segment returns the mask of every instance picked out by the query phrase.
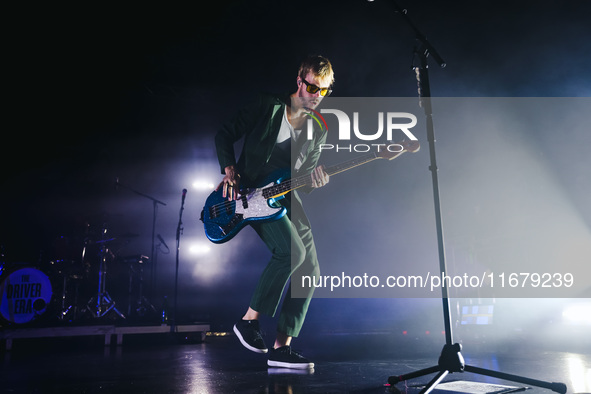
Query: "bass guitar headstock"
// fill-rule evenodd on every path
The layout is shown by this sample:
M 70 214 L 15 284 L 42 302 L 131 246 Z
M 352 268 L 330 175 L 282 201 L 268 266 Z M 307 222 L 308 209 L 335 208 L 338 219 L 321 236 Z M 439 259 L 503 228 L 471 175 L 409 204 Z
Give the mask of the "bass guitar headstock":
M 376 155 L 380 158 L 391 160 L 403 153 L 406 152 L 414 153 L 420 151 L 420 144 L 418 140 L 403 140 L 403 141 L 395 143 L 390 144 L 386 147 L 380 148 Z

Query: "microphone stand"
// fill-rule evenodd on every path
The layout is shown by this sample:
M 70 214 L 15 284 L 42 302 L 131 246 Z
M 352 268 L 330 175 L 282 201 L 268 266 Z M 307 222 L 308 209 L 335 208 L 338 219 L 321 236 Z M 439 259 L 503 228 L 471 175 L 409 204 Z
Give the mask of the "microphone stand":
M 182 224 L 182 214 L 183 216 L 185 198 L 186 198 L 187 189 L 182 189 L 182 196 L 181 205 L 179 213 L 179 219 L 176 232 L 176 262 L 175 275 L 174 294 L 174 298 L 173 315 L 171 327 L 171 333 L 176 331 L 177 320 L 178 292 L 178 283 L 179 265 L 180 243 L 180 237 L 182 233 L 183 229 Z
M 158 209 L 158 205 L 166 206 L 166 203 L 158 200 L 146 194 L 132 188 L 119 182 L 119 178 L 115 178 L 115 187 L 122 187 L 132 192 L 133 193 L 148 199 L 152 201 L 153 207 L 152 229 L 151 240 L 151 250 L 150 259 L 152 259 L 152 262 L 150 270 L 150 295 L 153 295 L 153 290 L 155 287 L 155 279 L 156 263 L 156 259 L 153 258 L 155 253 L 155 236 L 156 222 Z M 150 304 L 151 309 L 155 308 Z
M 446 265 L 438 177 L 438 169 L 436 161 L 434 128 L 432 116 L 431 97 L 427 60 L 430 55 L 442 69 L 446 64 L 434 48 L 408 17 L 406 11 L 399 6 L 396 2 L 392 1 L 396 11 L 405 21 L 415 33 L 416 39 L 416 46 L 413 54 L 418 63 L 413 65 L 419 88 L 419 102 L 424 111 L 426 119 L 427 136 L 429 144 L 430 162 L 430 169 L 432 176 L 434 203 L 436 222 L 440 270 L 442 276 L 446 275 Z M 465 364 L 461 351 L 461 344 L 453 342 L 450 307 L 447 283 L 443 280 L 442 293 L 442 298 L 444 322 L 446 342 L 438 361 L 438 365 L 403 375 L 389 377 L 388 383 L 392 385 L 404 381 L 434 373 L 438 373 L 420 393 L 429 393 L 450 373 L 467 371 L 478 374 L 536 386 L 549 389 L 559 393 L 566 393 L 566 385 L 562 383 L 540 381 L 519 376 L 480 368 Z

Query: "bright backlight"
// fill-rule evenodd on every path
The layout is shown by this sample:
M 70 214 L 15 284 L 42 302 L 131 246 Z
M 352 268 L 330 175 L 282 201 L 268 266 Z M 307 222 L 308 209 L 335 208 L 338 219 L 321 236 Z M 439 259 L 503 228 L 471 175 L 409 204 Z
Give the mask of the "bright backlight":
M 214 185 L 214 184 L 208 181 L 200 180 L 198 180 L 192 183 L 193 188 L 197 190 L 213 190 L 215 186 Z
M 591 303 L 581 303 L 579 304 L 575 304 L 565 307 L 562 314 L 564 321 L 569 324 L 584 325 L 591 325 Z

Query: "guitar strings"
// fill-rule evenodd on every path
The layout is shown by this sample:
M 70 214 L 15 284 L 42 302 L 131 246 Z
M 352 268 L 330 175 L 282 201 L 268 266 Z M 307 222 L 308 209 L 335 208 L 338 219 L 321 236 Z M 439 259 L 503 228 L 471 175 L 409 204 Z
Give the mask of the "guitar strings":
M 292 178 L 273 186 L 271 186 L 262 190 L 264 198 L 272 198 L 273 195 L 284 194 L 296 188 L 298 188 L 306 184 L 310 179 L 311 174 L 307 174 L 296 178 Z M 363 157 L 353 159 L 347 162 L 330 167 L 326 170 L 329 175 L 334 175 L 346 170 L 369 162 L 377 158 L 375 154 L 371 154 Z M 223 202 L 213 205 L 209 208 L 216 210 L 221 209 L 226 210 L 239 200 L 227 200 Z M 271 196 L 267 197 L 264 195 L 267 190 L 272 190 Z M 292 183 L 296 183 L 297 187 L 292 187 Z

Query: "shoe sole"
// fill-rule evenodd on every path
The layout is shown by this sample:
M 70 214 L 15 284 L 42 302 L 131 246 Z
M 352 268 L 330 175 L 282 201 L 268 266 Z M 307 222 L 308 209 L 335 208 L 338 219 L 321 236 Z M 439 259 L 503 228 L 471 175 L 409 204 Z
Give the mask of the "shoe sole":
M 256 353 L 267 353 L 269 349 L 259 349 L 252 346 L 247 343 L 242 336 L 236 326 L 237 325 L 234 325 L 233 330 L 243 346 L 247 349 Z
M 310 369 L 314 368 L 314 363 L 293 363 L 268 360 L 268 366 L 271 367 L 281 368 L 296 369 Z

